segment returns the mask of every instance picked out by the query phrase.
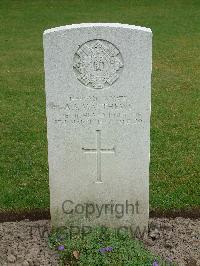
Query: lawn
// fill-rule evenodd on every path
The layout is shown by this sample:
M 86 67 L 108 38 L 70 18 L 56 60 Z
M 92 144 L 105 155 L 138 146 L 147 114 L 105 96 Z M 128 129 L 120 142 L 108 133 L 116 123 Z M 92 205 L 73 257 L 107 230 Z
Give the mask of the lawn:
M 23 209 L 42 208 L 49 208 L 48 172 L 44 80 L 42 34 L 44 30 L 52 27 L 69 24 L 85 22 L 116 22 L 132 24 L 150 27 L 153 32 L 153 60 L 152 93 L 151 140 L 150 191 L 150 202 L 151 208 L 168 209 L 180 209 L 200 206 L 200 112 L 200 18 L 200 1 L 184 0 L 156 0 L 137 1 L 119 0 L 79 0 L 55 1 L 35 0 L 31 1 L 1 0 L 0 5 L 0 106 L 0 134 L 1 142 L 0 165 L 0 211 Z

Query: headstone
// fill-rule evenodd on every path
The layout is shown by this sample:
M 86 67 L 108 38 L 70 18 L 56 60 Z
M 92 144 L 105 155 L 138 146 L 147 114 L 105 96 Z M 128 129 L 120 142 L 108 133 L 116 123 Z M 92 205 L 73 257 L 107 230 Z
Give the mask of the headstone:
M 149 213 L 149 171 L 150 149 L 151 74 L 152 54 L 152 34 L 150 29 L 136 26 L 119 24 L 101 24 L 84 24 L 64 26 L 46 30 L 44 34 L 44 50 L 46 101 L 49 173 L 50 183 L 50 202 L 51 218 L 53 226 L 74 225 L 78 226 L 89 225 L 102 225 L 115 227 L 126 226 L 138 226 L 142 228 L 147 225 Z

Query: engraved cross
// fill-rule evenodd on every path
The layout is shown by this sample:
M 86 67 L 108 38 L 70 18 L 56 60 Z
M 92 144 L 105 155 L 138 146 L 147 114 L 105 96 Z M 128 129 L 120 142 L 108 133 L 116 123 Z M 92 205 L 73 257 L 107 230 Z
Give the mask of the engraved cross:
M 89 148 L 91 149 L 87 148 L 83 148 L 81 149 L 85 152 L 83 153 L 95 153 L 97 156 L 97 179 L 96 183 L 102 183 L 101 174 L 101 154 L 104 153 L 108 153 L 106 154 L 110 153 L 112 154 L 114 153 L 115 155 L 115 147 L 114 147 L 110 149 L 105 149 L 101 148 L 101 132 L 100 130 L 96 130 L 96 136 L 97 148 L 95 149 Z

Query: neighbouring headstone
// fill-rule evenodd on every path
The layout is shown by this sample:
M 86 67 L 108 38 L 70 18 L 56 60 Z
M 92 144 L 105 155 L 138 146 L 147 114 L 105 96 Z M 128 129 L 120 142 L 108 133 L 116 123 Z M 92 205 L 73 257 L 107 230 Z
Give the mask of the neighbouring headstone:
M 64 26 L 46 30 L 44 34 L 44 52 L 47 122 L 48 152 L 50 187 L 50 203 L 51 217 L 53 226 L 66 226 L 71 225 L 75 226 L 102 225 L 115 227 L 126 226 L 138 226 L 142 228 L 147 227 L 149 212 L 149 176 L 150 142 L 151 80 L 152 48 L 152 34 L 150 29 L 136 26 L 119 24 L 99 24 L 94 23 Z

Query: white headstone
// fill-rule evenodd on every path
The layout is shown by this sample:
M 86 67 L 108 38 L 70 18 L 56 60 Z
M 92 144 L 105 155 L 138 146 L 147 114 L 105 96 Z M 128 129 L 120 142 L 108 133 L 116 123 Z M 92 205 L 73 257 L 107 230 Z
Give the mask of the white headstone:
M 152 34 L 150 29 L 136 26 L 119 24 L 79 24 L 49 29 L 44 32 L 45 85 L 46 89 L 48 151 L 50 188 L 50 204 L 52 224 L 58 226 L 73 224 L 78 226 L 83 225 L 103 225 L 116 227 L 121 226 L 146 226 L 148 222 L 149 210 L 149 171 L 150 149 L 150 123 L 151 81 L 152 47 Z

